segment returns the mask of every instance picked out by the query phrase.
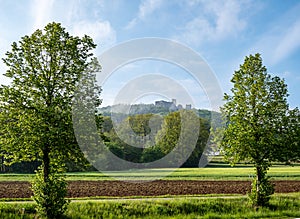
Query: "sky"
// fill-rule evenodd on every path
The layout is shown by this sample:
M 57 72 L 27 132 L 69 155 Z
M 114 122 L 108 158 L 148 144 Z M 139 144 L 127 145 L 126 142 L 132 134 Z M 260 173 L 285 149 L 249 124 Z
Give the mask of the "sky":
M 24 0 L 20 1 L 0 0 L 0 58 L 5 57 L 5 52 L 9 50 L 12 42 L 20 40 L 22 36 L 31 34 L 37 29 L 43 29 L 48 22 L 59 22 L 70 33 L 77 36 L 90 35 L 98 46 L 94 53 L 97 57 L 122 43 L 136 39 L 148 37 L 167 39 L 181 44 L 198 53 L 210 68 L 217 79 L 216 86 L 220 87 L 223 92 L 229 93 L 232 86 L 230 80 L 234 71 L 239 69 L 239 65 L 243 63 L 244 58 L 250 54 L 261 53 L 264 64 L 272 76 L 278 76 L 284 78 L 290 94 L 288 100 L 291 108 L 300 107 L 300 10 L 300 2 L 296 0 L 278 1 L 268 0 L 264 1 L 236 0 L 217 0 L 213 1 L 205 0 L 132 0 L 128 1 L 122 0 Z M 115 104 L 117 95 L 126 93 L 126 89 L 135 82 L 144 87 L 151 87 L 151 83 L 143 83 L 139 78 L 151 75 L 152 85 L 161 83 L 161 86 L 152 86 L 153 91 L 147 94 L 133 97 L 133 103 L 147 103 L 162 99 L 168 100 L 177 99 L 177 103 L 183 105 L 192 103 L 193 107 L 210 109 L 211 101 L 207 89 L 188 72 L 179 66 L 163 60 L 146 59 L 133 61 L 124 65 L 110 74 L 101 85 L 103 89 L 101 97 L 103 101 L 102 106 Z M 6 69 L 4 63 L 0 61 L 0 84 L 9 84 L 9 80 L 3 76 Z M 170 92 L 159 91 L 162 87 L 168 88 Z M 168 77 L 165 81 L 159 79 Z M 129 54 L 133 51 L 125 51 Z M 173 81 L 169 83 L 169 79 Z

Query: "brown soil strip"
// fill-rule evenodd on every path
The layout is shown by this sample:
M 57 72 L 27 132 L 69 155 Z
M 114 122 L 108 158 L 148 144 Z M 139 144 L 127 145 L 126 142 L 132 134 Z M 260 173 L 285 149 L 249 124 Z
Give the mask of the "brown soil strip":
M 188 181 L 180 180 L 157 180 L 159 181 L 145 182 L 137 182 L 107 181 L 69 181 L 68 188 L 68 197 L 82 197 L 105 196 L 109 196 L 113 197 L 117 196 L 121 197 L 128 196 L 147 196 L 170 195 L 217 194 L 245 194 L 251 190 L 251 181 L 202 181 L 186 180 Z M 0 198 L 24 198 L 31 197 L 32 193 L 29 182 L 5 181 L 0 183 Z M 300 181 L 272 181 L 275 185 L 275 192 L 279 193 L 300 192 Z

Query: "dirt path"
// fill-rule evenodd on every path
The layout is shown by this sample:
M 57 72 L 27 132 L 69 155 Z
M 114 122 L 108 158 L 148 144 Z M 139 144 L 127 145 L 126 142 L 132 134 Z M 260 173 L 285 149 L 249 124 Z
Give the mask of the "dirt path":
M 143 183 L 137 182 L 133 183 L 118 181 L 70 181 L 68 187 L 68 197 L 82 197 L 105 196 L 115 197 L 117 196 L 121 197 L 130 196 L 146 196 L 169 195 L 181 195 L 204 194 L 245 194 L 251 190 L 251 182 L 247 181 L 197 181 L 189 180 L 185 181 L 181 180 L 159 180 L 157 181 Z M 32 194 L 29 182 L 5 181 L 7 182 L 0 182 L 0 198 L 24 198 L 31 197 Z M 275 185 L 275 192 L 281 193 L 296 192 L 300 192 L 300 181 L 273 181 Z

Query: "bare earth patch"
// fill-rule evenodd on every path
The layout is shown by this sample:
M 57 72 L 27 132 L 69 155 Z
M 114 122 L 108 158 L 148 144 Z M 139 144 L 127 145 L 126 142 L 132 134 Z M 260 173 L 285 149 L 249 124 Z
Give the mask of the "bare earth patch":
M 169 195 L 181 195 L 204 194 L 245 194 L 251 190 L 251 181 L 215 181 L 173 180 L 157 180 L 159 181 L 145 182 L 133 182 L 111 181 L 69 181 L 68 190 L 68 197 L 81 197 L 104 196 L 146 196 Z M 31 197 L 32 193 L 29 182 L 5 181 L 0 183 L 0 198 L 24 198 Z M 275 192 L 279 193 L 300 192 L 300 181 L 272 181 L 275 185 Z

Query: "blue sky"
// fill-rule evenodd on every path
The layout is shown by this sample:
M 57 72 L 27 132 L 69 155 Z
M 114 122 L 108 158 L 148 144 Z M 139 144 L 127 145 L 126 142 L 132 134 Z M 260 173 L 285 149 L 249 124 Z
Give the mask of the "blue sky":
M 223 92 L 229 92 L 232 85 L 230 81 L 233 73 L 243 61 L 245 56 L 251 53 L 261 53 L 264 63 L 271 74 L 285 78 L 290 93 L 289 102 L 291 107 L 300 107 L 300 94 L 300 2 L 291 0 L 285 1 L 250 1 L 246 0 L 228 1 L 218 0 L 214 1 L 192 0 L 140 0 L 123 1 L 115 0 L 34 0 L 20 1 L 0 0 L 0 56 L 4 58 L 4 53 L 9 50 L 12 42 L 20 40 L 22 36 L 31 34 L 36 29 L 41 29 L 48 23 L 53 21 L 61 23 L 71 34 L 81 36 L 86 33 L 91 36 L 98 46 L 94 54 L 99 55 L 108 49 L 122 42 L 143 37 L 158 37 L 177 41 L 193 49 L 203 57 L 216 75 Z M 196 101 L 194 105 L 199 108 L 209 108 L 209 101 L 205 94 L 205 90 L 198 86 L 188 74 L 181 69 L 160 61 L 145 60 L 132 63 L 118 70 L 103 85 L 103 105 L 113 104 L 115 96 L 126 83 L 144 74 L 164 74 L 178 81 Z M 165 97 L 158 92 L 152 96 L 137 98 L 135 102 L 145 102 L 163 98 L 167 99 L 174 98 L 178 99 L 178 103 L 186 104 L 179 94 L 174 93 L 173 97 Z M 6 70 L 4 64 L 0 62 L 0 82 L 6 84 L 10 82 L 1 74 Z

